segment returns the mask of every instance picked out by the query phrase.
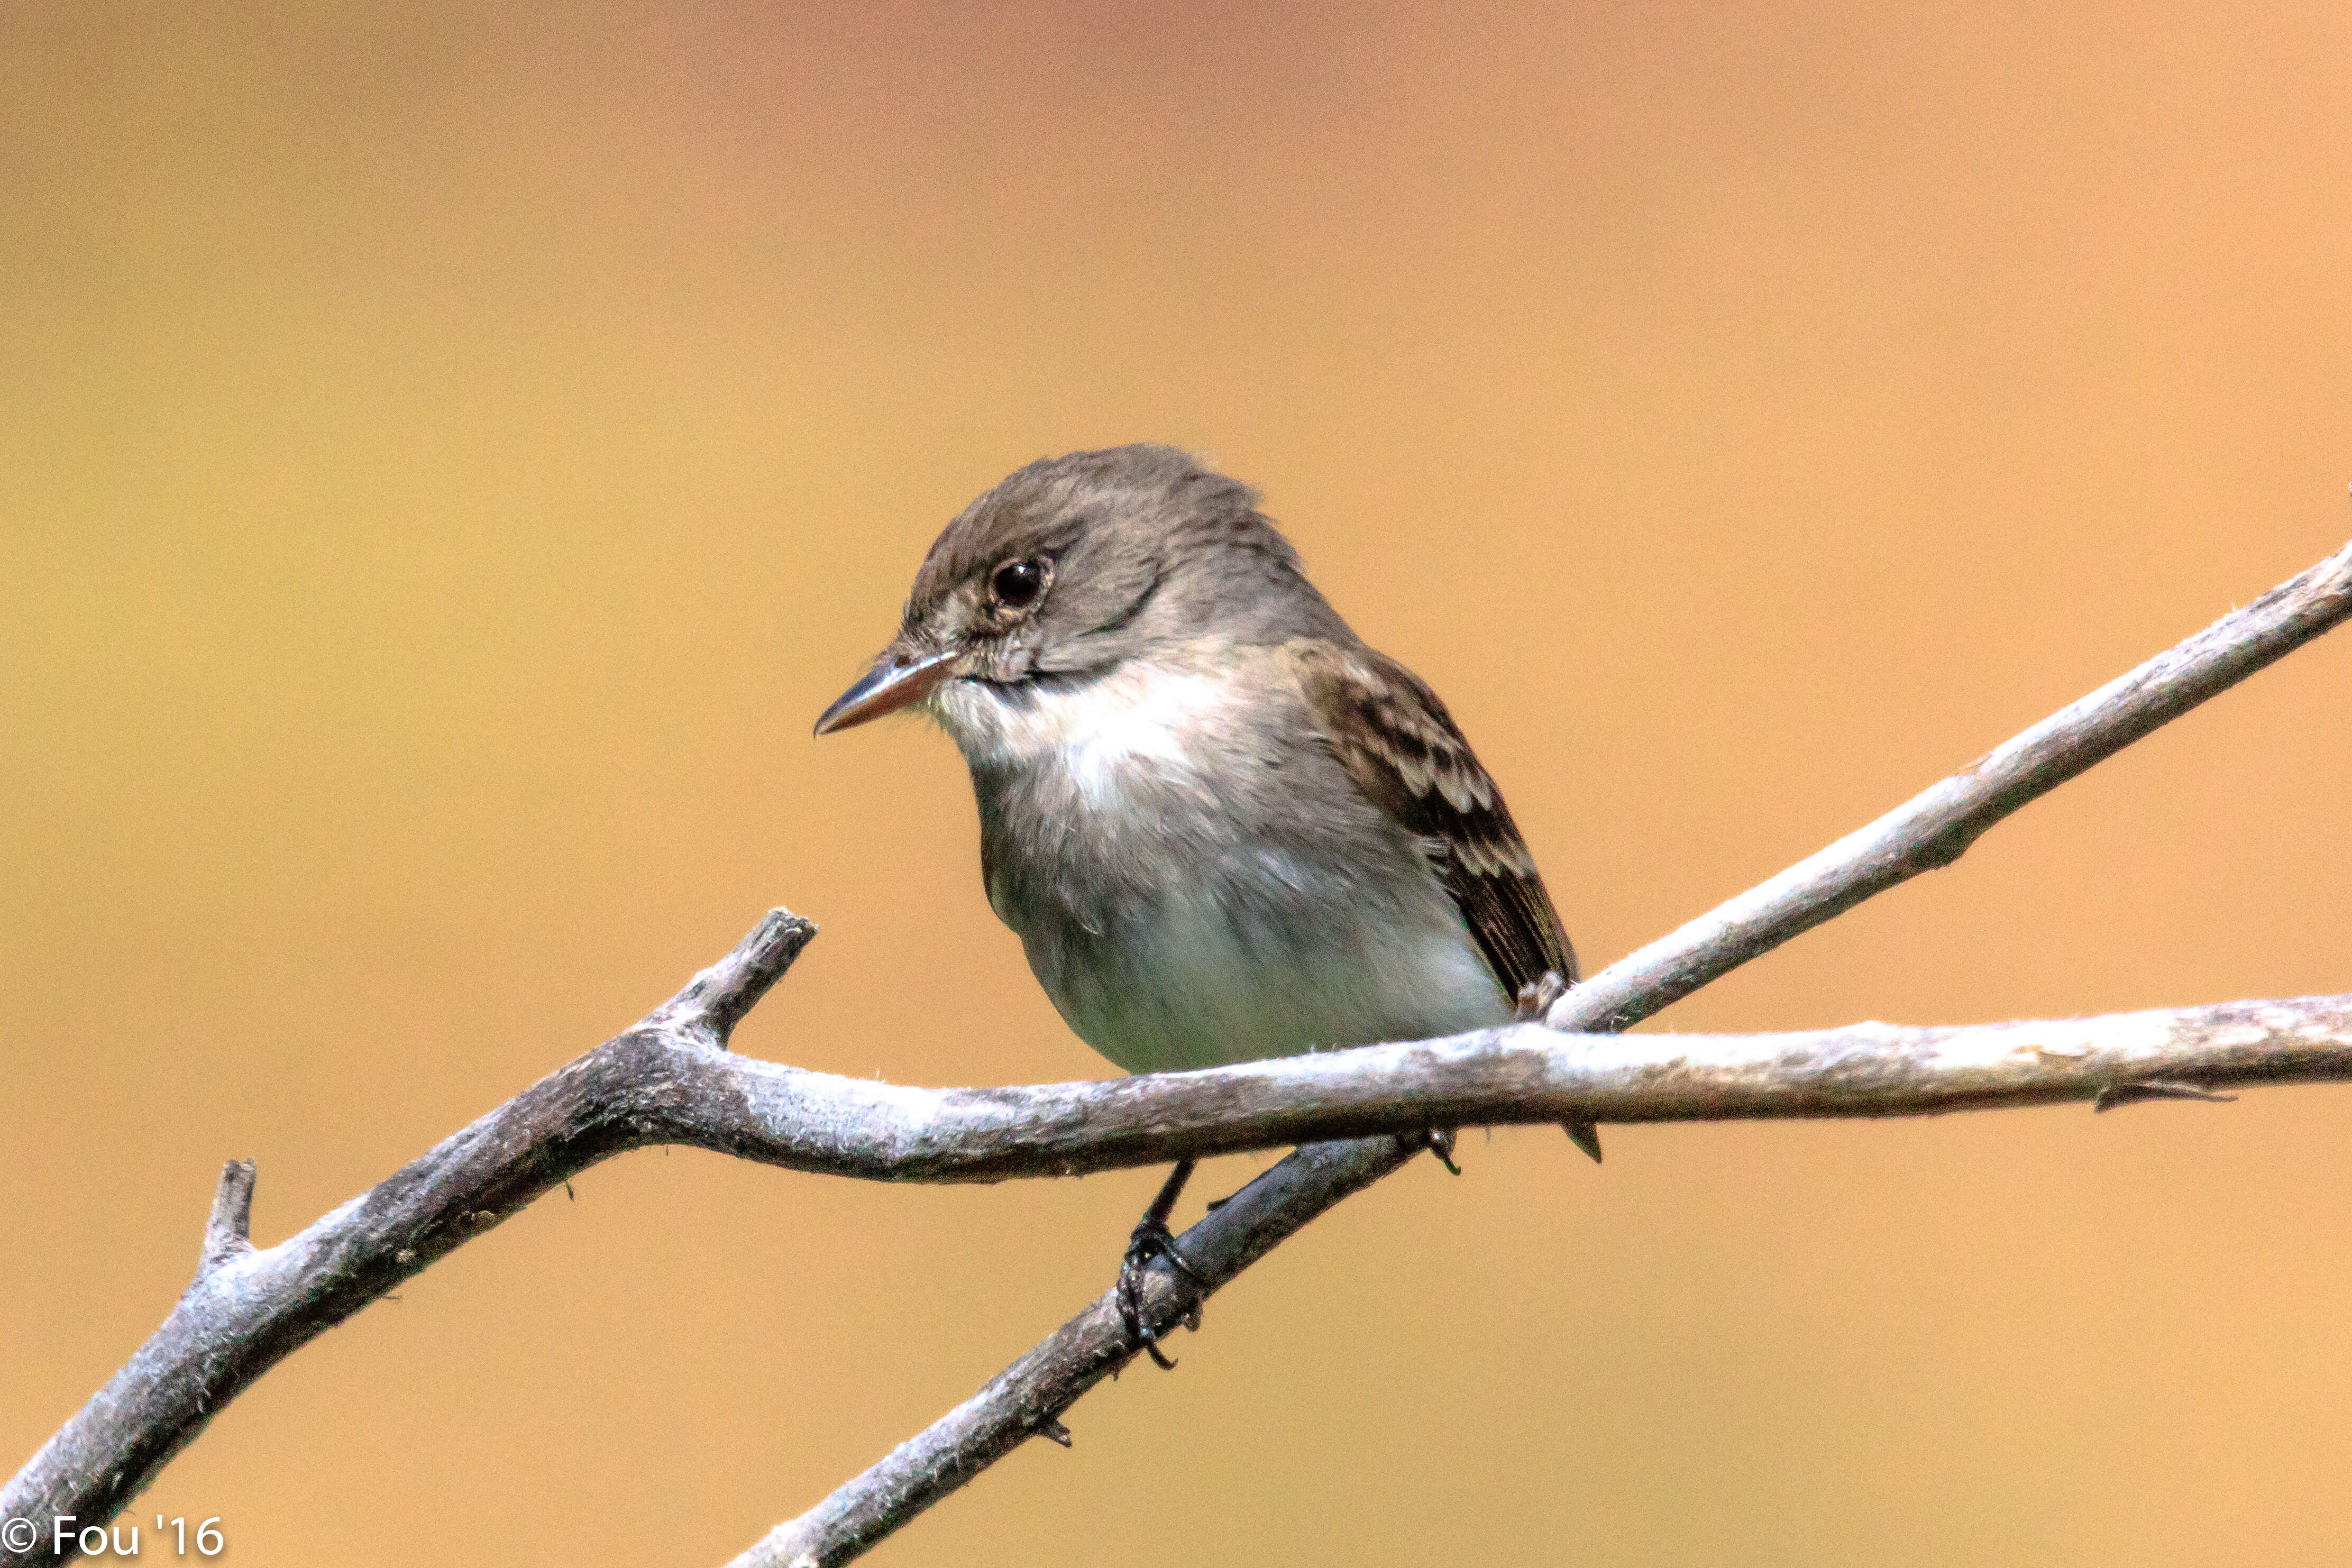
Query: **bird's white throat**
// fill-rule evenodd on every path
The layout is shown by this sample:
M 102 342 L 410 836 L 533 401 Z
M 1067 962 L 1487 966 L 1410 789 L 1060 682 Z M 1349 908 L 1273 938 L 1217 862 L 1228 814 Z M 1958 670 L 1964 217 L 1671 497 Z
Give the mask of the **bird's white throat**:
M 1003 688 L 965 679 L 947 683 L 929 699 L 933 713 L 974 768 L 1048 765 L 1061 768 L 1092 804 L 1107 804 L 1118 793 L 1121 782 L 1140 768 L 1166 782 L 1197 770 L 1201 751 L 1224 728 L 1234 701 L 1232 677 L 1145 665 L 1128 667 L 1085 683 Z

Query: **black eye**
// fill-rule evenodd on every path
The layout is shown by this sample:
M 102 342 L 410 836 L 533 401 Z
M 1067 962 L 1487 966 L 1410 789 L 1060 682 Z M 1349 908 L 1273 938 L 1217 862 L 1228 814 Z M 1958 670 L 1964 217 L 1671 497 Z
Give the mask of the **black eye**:
M 1047 575 L 1045 562 L 1035 559 L 1023 559 L 1007 562 L 998 567 L 991 577 L 991 590 L 996 602 L 1006 609 L 1022 610 L 1034 603 L 1045 586 Z

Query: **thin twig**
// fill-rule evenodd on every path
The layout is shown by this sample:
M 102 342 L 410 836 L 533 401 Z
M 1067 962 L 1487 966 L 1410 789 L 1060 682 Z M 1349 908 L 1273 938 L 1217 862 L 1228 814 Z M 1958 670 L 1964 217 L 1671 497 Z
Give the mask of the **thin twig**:
M 1920 872 L 1951 863 L 1992 823 L 2352 615 L 2352 544 L 2326 559 L 2034 727 L 1872 824 L 1573 988 L 1553 1006 L 1546 1021 L 1561 1030 L 1621 1030 L 1770 948 Z M 1132 1357 L 1110 1294 L 1106 1294 L 966 1402 L 797 1519 L 784 1522 L 733 1561 L 730 1568 L 826 1568 L 853 1559 L 1002 1457 Z M 1182 1235 L 1179 1245 L 1206 1290 L 1181 1286 L 1163 1262 L 1146 1274 L 1145 1314 L 1155 1335 L 1169 1333 L 1211 1292 L 1317 1215 L 1406 1163 L 1413 1149 L 1386 1136 L 1301 1148 Z M 1580 1145 L 1591 1138 L 1589 1119 L 1566 1119 Z
M 1634 953 L 1561 998 L 1548 1019 L 1557 1028 L 1613 1030 L 1629 1027 L 1748 960 L 1916 873 L 1952 863 L 1993 823 L 2335 626 L 2352 612 L 2352 543 L 2187 640 L 2049 716 L 1872 823 Z
M 251 1160 L 231 1160 L 224 1166 L 206 1229 L 199 1263 L 199 1273 L 215 1269 L 237 1255 L 252 1250 L 249 1238 L 250 1210 L 256 1181 L 256 1166 Z

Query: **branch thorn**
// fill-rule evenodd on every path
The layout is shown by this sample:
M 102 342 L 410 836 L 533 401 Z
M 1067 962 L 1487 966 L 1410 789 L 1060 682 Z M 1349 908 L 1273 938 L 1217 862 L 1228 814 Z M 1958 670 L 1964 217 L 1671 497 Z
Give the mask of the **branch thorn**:
M 1560 1124 L 1571 1142 L 1596 1164 L 1601 1163 L 1603 1156 L 1596 1123 L 1588 1120 L 1566 1119 Z
M 2119 1106 L 2156 1100 L 2181 1100 L 2211 1103 L 2233 1103 L 2237 1096 L 2214 1092 L 2195 1084 L 2177 1081 L 2147 1080 L 2137 1082 L 2109 1084 L 2099 1090 L 2094 1099 L 2094 1113 L 2103 1113 Z

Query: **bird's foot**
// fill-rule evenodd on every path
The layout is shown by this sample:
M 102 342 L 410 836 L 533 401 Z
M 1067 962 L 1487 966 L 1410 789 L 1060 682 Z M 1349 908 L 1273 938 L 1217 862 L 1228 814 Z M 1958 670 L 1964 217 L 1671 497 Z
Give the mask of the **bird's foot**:
M 1172 1233 L 1164 1223 L 1156 1226 L 1147 1223 L 1137 1226 L 1122 1261 L 1117 1288 L 1118 1310 L 1129 1343 L 1144 1351 L 1160 1368 L 1171 1371 L 1177 1364 L 1159 1347 L 1159 1337 L 1143 1316 L 1144 1271 L 1154 1258 L 1164 1258 L 1179 1279 L 1195 1290 L 1205 1291 L 1207 1282 L 1181 1254 Z M 1190 1306 L 1181 1321 L 1188 1330 L 1197 1330 L 1201 1322 L 1198 1303 Z
M 1146 1352 L 1160 1368 L 1171 1371 L 1177 1364 L 1159 1348 L 1157 1333 L 1151 1329 L 1143 1313 L 1144 1272 L 1154 1259 L 1165 1259 L 1175 1277 L 1197 1291 L 1205 1292 L 1209 1283 L 1183 1257 L 1167 1220 L 1195 1166 L 1190 1159 L 1179 1162 L 1133 1231 L 1122 1261 L 1116 1290 L 1118 1311 L 1130 1344 Z M 1181 1321 L 1188 1330 L 1197 1330 L 1201 1321 L 1197 1300 L 1188 1307 Z

